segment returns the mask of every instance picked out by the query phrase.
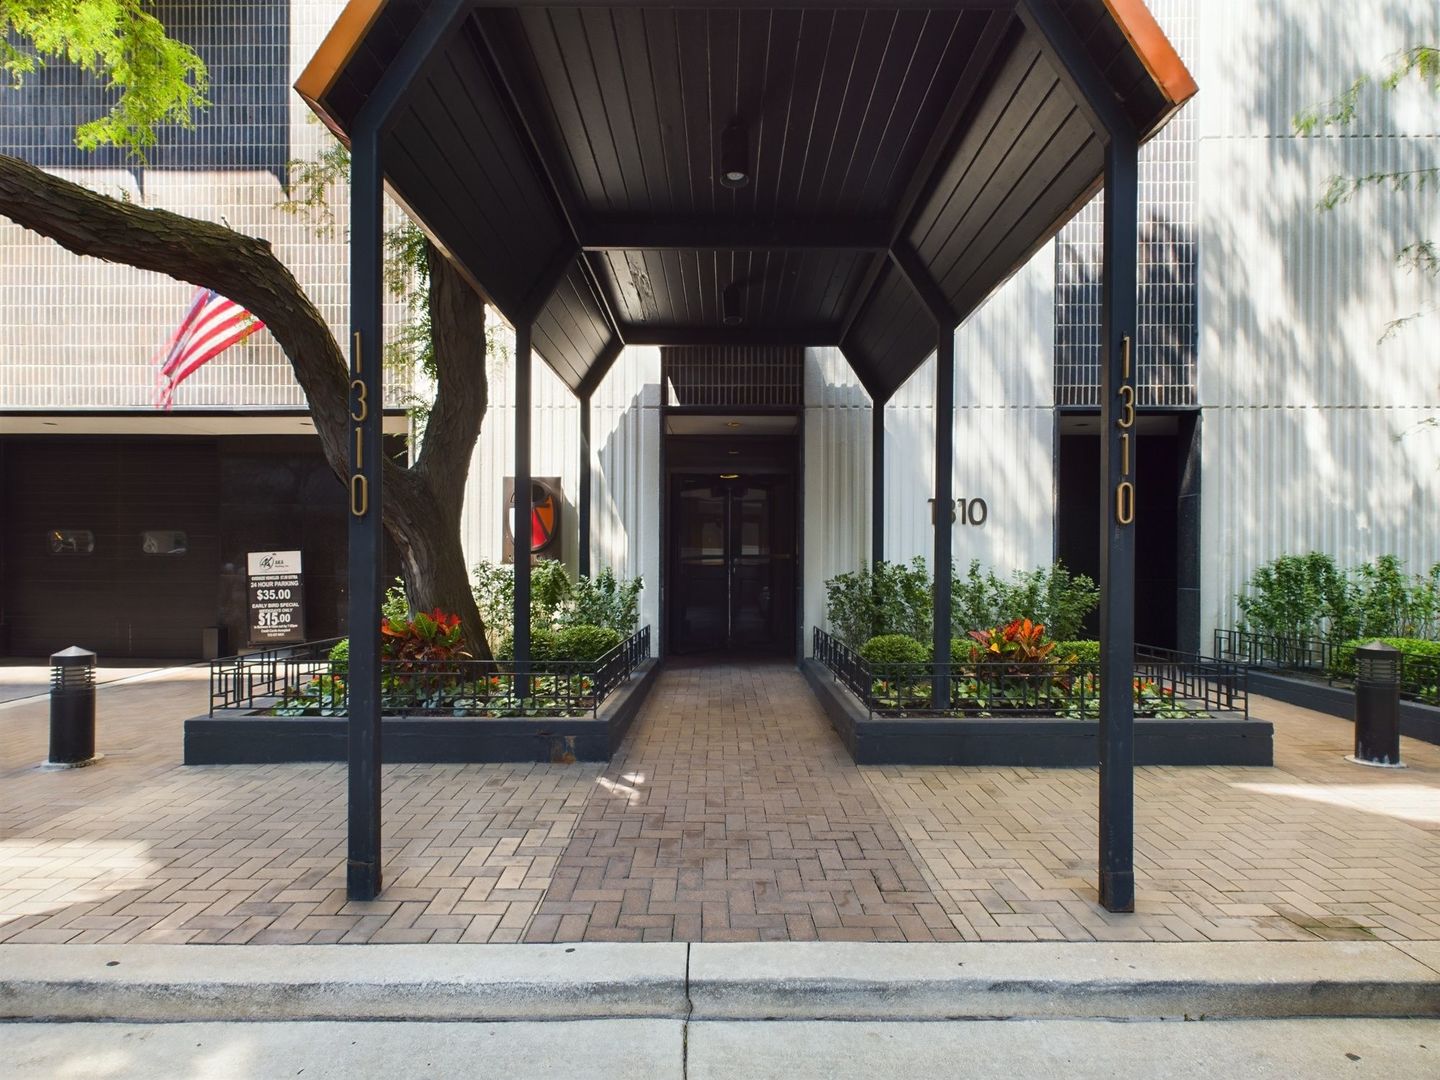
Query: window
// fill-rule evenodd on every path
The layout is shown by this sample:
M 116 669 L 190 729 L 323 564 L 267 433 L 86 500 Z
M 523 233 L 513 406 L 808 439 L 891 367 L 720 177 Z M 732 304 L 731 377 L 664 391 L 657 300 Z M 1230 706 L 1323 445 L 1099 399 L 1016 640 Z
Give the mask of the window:
M 185 555 L 188 550 L 188 539 L 185 532 L 174 530 L 147 530 L 142 533 L 142 552 L 147 555 Z
M 89 530 L 54 529 L 49 533 L 51 552 L 57 554 L 91 554 L 94 550 L 94 532 Z

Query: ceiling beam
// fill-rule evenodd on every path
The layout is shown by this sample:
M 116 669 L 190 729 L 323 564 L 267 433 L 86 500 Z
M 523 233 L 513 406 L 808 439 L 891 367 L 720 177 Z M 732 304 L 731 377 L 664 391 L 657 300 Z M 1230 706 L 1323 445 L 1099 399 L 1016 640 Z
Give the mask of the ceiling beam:
M 582 379 L 575 391 L 577 398 L 588 400 L 592 397 L 619 356 L 624 352 L 625 343 L 617 336 L 610 341 L 600 354 Z
M 569 274 L 580 254 L 568 245 L 562 245 L 532 285 L 520 306 L 521 317 L 528 323 L 534 323 L 547 305 L 558 287 Z
M 796 220 L 781 222 L 750 222 L 699 217 L 682 219 L 592 220 L 578 227 L 582 250 L 593 252 L 644 250 L 764 251 L 805 250 L 867 251 L 883 253 L 889 246 L 891 228 L 889 220 L 842 219 Z
M 1113 87 L 1087 50 L 1072 26 L 1051 0 L 1019 0 L 1018 13 L 1028 29 L 1039 39 L 1047 58 L 1079 109 L 1083 112 L 1095 133 L 1107 142 L 1116 135 L 1135 137 L 1135 124 L 1122 107 Z
M 825 347 L 839 345 L 839 327 L 834 324 L 817 324 L 808 326 L 750 327 L 650 327 L 628 324 L 621 329 L 625 345 L 664 346 L 731 346 L 748 345 Z
M 906 234 L 917 210 L 932 194 L 948 161 L 950 151 L 973 107 L 988 76 L 1008 56 L 1007 39 L 1018 33 L 1018 25 L 1013 18 L 1014 2 L 995 6 L 996 12 L 986 22 L 976 43 L 971 59 L 954 88 L 943 112 L 939 124 L 898 204 L 892 221 L 888 249 L 893 250 Z M 876 258 L 856 294 L 856 300 L 845 320 L 841 339 L 847 338 L 860 314 L 868 305 L 888 260 Z
M 959 321 L 954 312 L 951 303 L 933 279 L 928 269 L 907 240 L 900 240 L 890 252 L 890 257 L 896 268 L 906 280 L 921 302 L 941 327 L 954 327 Z

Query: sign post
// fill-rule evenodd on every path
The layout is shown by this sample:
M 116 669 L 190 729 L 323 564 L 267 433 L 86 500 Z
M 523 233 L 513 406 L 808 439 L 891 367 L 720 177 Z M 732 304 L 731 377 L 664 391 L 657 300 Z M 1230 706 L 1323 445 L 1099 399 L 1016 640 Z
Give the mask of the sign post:
M 249 645 L 271 645 L 304 642 L 305 636 L 301 551 L 273 551 L 269 552 L 250 552 L 247 556 L 247 573 L 249 622 L 248 641 Z

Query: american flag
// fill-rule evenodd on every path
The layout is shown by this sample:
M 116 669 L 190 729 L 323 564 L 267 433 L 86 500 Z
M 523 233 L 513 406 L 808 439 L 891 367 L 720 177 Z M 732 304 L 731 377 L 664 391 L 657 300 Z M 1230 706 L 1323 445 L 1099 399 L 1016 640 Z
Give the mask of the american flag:
M 197 288 L 186 314 L 166 345 L 158 361 L 158 386 L 156 407 L 168 410 L 172 407 L 175 388 L 204 364 L 228 348 L 262 328 L 264 324 L 248 311 L 210 289 Z

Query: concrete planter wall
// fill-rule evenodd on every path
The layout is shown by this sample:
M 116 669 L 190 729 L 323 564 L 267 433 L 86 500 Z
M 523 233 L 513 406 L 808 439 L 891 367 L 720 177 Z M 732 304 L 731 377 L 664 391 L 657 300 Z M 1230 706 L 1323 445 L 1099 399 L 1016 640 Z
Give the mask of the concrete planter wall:
M 1249 673 L 1249 686 L 1252 693 L 1349 720 L 1354 720 L 1355 696 L 1352 689 L 1279 672 L 1252 668 Z M 1400 704 L 1400 730 L 1402 735 L 1440 745 L 1440 708 L 1413 701 L 1402 700 Z
M 861 703 L 818 662 L 807 659 L 801 668 L 836 730 L 857 764 L 984 765 L 1031 767 L 1082 767 L 1098 765 L 1098 725 L 1093 722 L 1046 717 L 980 719 L 958 718 L 871 718 Z M 1135 764 L 1140 765 L 1273 765 L 1273 725 L 1261 720 L 1193 719 L 1137 719 L 1135 723 Z
M 568 718 L 552 717 L 502 718 L 384 717 L 381 750 L 385 763 L 605 762 L 611 758 L 653 685 L 657 661 L 650 659 L 641 664 L 628 681 L 613 692 L 593 717 Z M 345 717 L 274 717 L 255 713 L 197 717 L 185 722 L 183 763 L 190 765 L 347 761 L 348 721 Z

